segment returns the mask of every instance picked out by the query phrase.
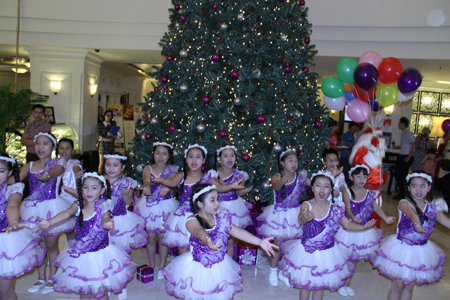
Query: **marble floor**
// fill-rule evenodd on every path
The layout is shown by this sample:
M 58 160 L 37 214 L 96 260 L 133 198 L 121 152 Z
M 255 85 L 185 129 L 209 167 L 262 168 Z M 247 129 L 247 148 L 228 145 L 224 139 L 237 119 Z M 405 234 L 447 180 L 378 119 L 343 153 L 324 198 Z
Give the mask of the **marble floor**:
M 286 287 L 281 281 L 278 287 L 271 287 L 268 282 L 269 267 L 267 259 L 262 259 L 254 266 L 243 266 L 244 290 L 236 294 L 234 299 L 276 299 L 281 297 L 283 300 L 298 299 L 300 290 Z M 379 275 L 377 271 L 373 270 L 371 264 L 367 262 L 359 262 L 351 285 L 357 294 L 351 299 L 360 299 L 371 300 L 385 299 L 392 282 L 388 279 Z M 143 299 L 166 300 L 177 298 L 168 295 L 165 290 L 165 280 L 156 280 L 145 285 L 134 278 L 128 285 L 128 299 Z M 417 300 L 428 299 L 449 299 L 450 287 L 450 264 L 448 260 L 444 265 L 446 274 L 440 282 L 429 285 L 415 287 L 413 298 Z M 35 294 L 28 294 L 27 290 L 37 278 L 37 273 L 33 272 L 18 279 L 16 283 L 16 292 L 19 299 L 78 299 L 79 295 L 54 292 L 46 297 L 39 292 Z M 448 254 L 450 254 L 450 230 L 438 223 L 430 239 Z M 388 214 L 397 216 L 398 201 L 391 200 L 389 195 L 383 194 L 384 203 L 383 207 Z M 133 260 L 139 265 L 148 263 L 145 249 L 141 248 L 132 252 Z M 342 297 L 336 292 L 325 291 L 324 299 L 342 299 L 351 297 Z M 387 235 L 395 233 L 395 225 L 381 225 Z M 60 243 L 61 248 L 66 243 L 62 237 Z M 117 295 L 112 295 L 109 299 L 117 299 Z

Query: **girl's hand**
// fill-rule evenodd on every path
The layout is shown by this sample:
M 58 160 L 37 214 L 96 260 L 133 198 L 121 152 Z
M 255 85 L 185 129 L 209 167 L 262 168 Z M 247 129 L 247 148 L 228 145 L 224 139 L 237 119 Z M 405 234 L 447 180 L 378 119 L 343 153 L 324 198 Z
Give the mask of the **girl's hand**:
M 362 223 L 362 219 L 361 219 L 354 217 L 353 219 L 352 217 L 352 221 L 355 223 L 359 223 L 358 224 Z
M 282 177 L 281 178 L 281 174 L 280 177 L 278 181 L 277 182 L 277 189 L 281 189 L 287 182 L 287 177 L 286 179 Z
M 44 229 L 46 229 L 52 225 L 51 222 L 41 218 L 36 222 L 36 226 L 31 230 L 34 230 L 39 227 L 39 228 Z
M 110 220 L 106 222 L 102 221 L 103 228 L 107 230 L 110 230 L 116 228 L 114 227 L 114 223 L 113 219 L 110 219 Z
M 252 190 L 253 186 L 252 186 L 245 188 L 240 191 L 240 194 L 243 195 L 247 194 Z
M 217 250 L 223 246 L 223 244 L 218 244 L 217 246 L 208 234 L 206 234 L 202 239 L 201 237 L 201 241 L 212 250 Z
M 47 182 L 51 179 L 50 178 L 48 174 L 48 171 L 44 170 L 44 172 L 40 173 L 37 174 L 36 177 L 39 181 L 43 182 Z
M 336 169 L 332 172 L 332 176 L 334 177 L 338 177 L 343 171 L 343 167 L 339 168 L 341 169 Z
M 305 224 L 313 220 L 314 218 L 315 217 L 313 212 L 309 210 L 307 212 L 301 215 L 300 215 L 299 219 L 302 224 Z
M 243 179 L 239 180 L 239 181 L 232 184 L 229 186 L 234 190 L 239 190 L 244 188 L 245 181 L 246 180 Z
M 63 186 L 62 189 L 68 193 L 72 195 L 77 195 L 77 190 L 73 188 L 68 188 L 70 187 Z
M 133 192 L 134 192 L 132 188 L 131 190 L 131 183 L 129 183 L 128 187 L 125 189 L 121 190 L 121 193 L 123 197 L 130 196 L 128 197 L 133 197 Z
M 170 189 L 167 187 L 163 187 L 160 192 L 160 196 L 164 197 L 165 196 L 170 192 Z
M 366 224 L 362 226 L 364 228 L 362 229 L 367 229 L 373 227 L 375 225 L 376 221 L 375 219 L 371 219 L 371 220 L 366 223 Z
M 151 196 L 151 191 L 150 187 L 143 187 L 142 192 L 143 195 L 146 196 Z
M 420 223 L 415 223 L 414 226 L 415 231 L 419 233 L 426 233 L 425 229 L 424 229 Z
M 273 239 L 273 237 L 270 237 L 263 239 L 260 244 L 260 247 L 271 257 L 273 257 L 275 253 L 274 254 L 274 250 L 278 250 L 279 252 L 279 247 L 271 243 L 271 242 Z
M 162 184 L 162 182 L 164 179 L 162 178 L 158 175 L 157 175 L 151 171 L 151 175 L 153 178 L 153 182 L 157 184 Z
M 16 223 L 11 225 L 10 225 L 4 229 L 3 230 L 4 232 L 8 232 L 17 230 L 23 228 L 30 228 L 30 225 L 26 223 Z
M 339 197 L 340 193 L 340 192 L 334 189 L 333 189 L 332 193 L 333 197 Z
M 386 217 L 384 220 L 386 224 L 392 224 L 396 221 L 396 217 L 388 216 L 390 217 Z

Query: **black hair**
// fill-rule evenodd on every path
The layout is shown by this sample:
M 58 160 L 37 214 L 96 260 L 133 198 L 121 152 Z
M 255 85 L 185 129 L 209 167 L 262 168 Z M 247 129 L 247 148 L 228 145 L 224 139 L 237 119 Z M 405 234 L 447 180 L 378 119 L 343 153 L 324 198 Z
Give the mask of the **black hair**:
M 184 187 L 184 183 L 186 179 L 187 175 L 189 169 L 186 162 L 186 158 L 185 156 L 183 163 L 183 170 L 184 176 L 183 181 L 178 191 L 178 198 L 182 196 L 183 194 Z M 202 173 L 205 173 L 209 168 L 209 160 L 208 156 L 202 149 L 197 147 L 194 147 L 190 149 L 189 150 L 186 154 L 186 156 L 188 155 L 190 150 L 195 148 L 200 149 L 201 153 L 202 151 L 203 156 L 205 159 L 205 172 Z
M 399 123 L 401 123 L 405 125 L 407 127 L 408 127 L 410 122 L 408 118 L 404 117 L 401 117 L 399 121 Z
M 428 216 L 426 216 L 423 212 L 418 206 L 414 199 L 413 199 L 409 190 L 409 187 L 411 183 L 412 179 L 417 178 L 421 178 L 423 177 L 416 176 L 418 177 L 412 177 L 408 180 L 410 181 L 405 181 L 405 186 L 406 200 L 407 200 L 413 204 L 414 204 L 414 206 L 419 215 L 420 216 L 421 216 L 427 221 L 429 220 Z M 423 179 L 426 181 L 429 186 L 431 186 L 429 193 L 430 193 L 430 197 L 432 200 L 432 189 L 433 191 L 432 185 L 432 181 L 431 183 L 427 181 L 424 177 Z M 428 176 L 432 176 L 422 171 L 418 171 L 413 173 L 423 174 Z
M 215 170 L 217 171 L 217 163 L 221 154 L 223 150 L 218 154 L 217 155 L 217 151 L 215 152 L 214 169 Z M 227 148 L 233 150 L 234 153 L 235 153 L 236 159 L 235 163 L 233 167 L 234 168 L 238 167 L 237 166 L 237 154 L 234 150 L 235 149 L 229 148 Z M 218 175 L 218 180 L 220 179 L 220 175 Z M 221 146 L 223 147 L 227 146 L 225 145 Z
M 153 147 L 153 154 L 155 153 L 157 147 L 160 146 L 164 147 L 168 150 L 169 156 L 169 160 L 168 158 L 167 164 L 174 164 L 174 158 L 175 160 L 173 153 L 173 149 L 165 145 L 158 145 Z M 153 160 L 154 160 L 154 156 L 153 155 Z
M 432 154 L 436 155 L 436 153 L 437 153 L 435 148 L 431 148 L 427 150 L 426 154 Z
M 62 142 L 66 142 L 70 144 L 73 150 L 74 148 L 74 144 L 73 140 L 67 138 L 63 138 L 59 140 L 57 144 L 56 150 L 55 153 L 56 151 L 56 156 L 60 156 L 59 155 L 58 149 L 60 145 Z
M 339 155 L 337 151 L 335 149 L 331 148 L 328 148 L 324 150 L 322 154 L 322 159 L 325 160 L 327 155 L 330 154 L 335 154 L 339 160 Z
M 293 154 L 292 151 L 286 152 L 281 158 L 281 151 L 279 152 L 278 153 L 277 157 L 278 167 L 280 175 L 280 179 L 282 179 L 282 172 L 283 168 L 281 164 L 281 161 L 284 161 L 288 156 L 292 154 L 296 155 L 296 152 L 295 149 Z M 286 187 L 284 184 L 281 190 L 281 197 L 283 200 L 286 196 Z
M 361 174 L 359 173 L 363 172 L 363 174 L 367 176 L 368 174 L 368 172 L 366 168 L 362 167 L 359 167 L 357 168 L 351 172 L 351 176 Z M 355 195 L 353 189 L 352 190 L 353 182 L 350 178 L 350 175 L 349 177 L 348 175 L 348 180 L 349 180 L 348 184 L 349 188 L 352 198 L 353 199 L 355 199 Z
M 80 209 L 80 213 L 78 218 L 79 224 L 81 227 L 83 220 L 83 213 L 82 211 L 84 207 L 84 201 L 82 193 L 84 180 L 88 178 L 96 178 L 100 183 L 102 187 L 102 188 L 106 188 L 106 189 L 105 193 L 101 196 L 101 198 L 110 199 L 111 197 L 111 189 L 110 182 L 105 178 L 106 183 L 106 187 L 104 185 L 102 181 L 95 177 L 86 177 L 86 178 L 78 180 L 77 186 L 78 200 L 78 204 Z
M 132 170 L 132 163 L 130 157 L 126 156 L 128 155 L 123 155 L 116 153 L 113 155 L 117 155 L 126 157 L 126 160 L 118 159 L 121 165 L 124 166 L 125 164 L 124 175 L 131 178 L 134 178 L 134 174 Z M 107 158 L 105 158 L 105 162 L 103 165 L 103 170 L 101 171 L 105 172 L 105 170 L 106 162 Z
M 111 113 L 113 116 L 114 118 L 114 114 L 112 110 L 106 110 L 104 113 L 104 117 L 107 113 Z
M 328 126 L 331 127 L 338 126 L 338 122 L 334 120 L 330 120 Z
M 14 166 L 12 163 L 5 160 L 0 160 L 0 162 L 3 162 L 7 167 L 9 171 L 12 171 L 12 176 L 14 176 L 15 182 L 20 182 L 19 172 L 20 172 L 17 160 L 16 161 L 14 164 Z M 0 152 L 0 156 L 7 157 L 9 158 L 10 157 L 7 153 L 3 152 Z
M 57 140 L 56 136 L 49 132 L 41 132 L 39 133 L 44 133 L 48 134 L 52 137 L 57 141 Z M 47 136 L 47 138 L 49 138 L 54 148 L 55 146 L 56 148 L 57 144 L 55 145 L 52 139 Z M 35 138 L 36 140 L 36 135 Z
M 324 177 L 324 178 L 328 178 L 330 180 L 331 188 L 331 192 L 330 194 L 332 198 L 331 197 L 331 201 L 333 205 L 335 203 L 334 199 L 333 192 L 334 187 L 333 180 L 327 176 L 323 175 L 319 175 L 321 174 L 314 176 L 311 181 L 311 189 L 312 189 L 315 182 L 317 178 Z
M 32 111 L 33 111 L 37 108 L 42 109 L 44 113 L 45 111 L 45 107 L 43 105 L 39 104 L 36 104 L 32 106 Z
M 350 123 L 348 127 L 348 129 L 353 128 L 351 127 L 356 126 L 360 129 L 362 129 L 362 126 L 359 124 L 353 121 L 351 122 Z
M 202 217 L 197 214 L 200 210 L 200 207 L 198 206 L 198 202 L 200 202 L 204 203 L 204 201 L 207 196 L 210 192 L 207 192 L 203 193 L 196 198 L 194 203 L 193 196 L 195 196 L 193 195 L 210 186 L 209 184 L 195 184 L 193 188 L 192 192 L 190 196 L 190 204 L 192 212 L 196 215 L 196 218 L 199 222 L 203 229 L 210 229 L 214 226 L 212 226 L 205 221 Z

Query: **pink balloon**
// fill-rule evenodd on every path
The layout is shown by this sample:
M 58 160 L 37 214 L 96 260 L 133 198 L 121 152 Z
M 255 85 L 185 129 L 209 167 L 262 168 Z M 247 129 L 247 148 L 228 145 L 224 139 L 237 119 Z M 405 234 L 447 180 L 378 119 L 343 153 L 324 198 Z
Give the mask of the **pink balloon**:
M 373 51 L 368 51 L 361 55 L 360 59 L 359 60 L 359 64 L 367 62 L 373 65 L 377 68 L 378 68 L 378 66 L 382 60 L 381 56 L 377 53 Z
M 357 99 L 353 100 L 347 104 L 347 114 L 350 119 L 355 122 L 365 122 L 368 117 L 369 117 L 370 113 L 370 109 L 369 105 L 365 102 L 361 100 Z

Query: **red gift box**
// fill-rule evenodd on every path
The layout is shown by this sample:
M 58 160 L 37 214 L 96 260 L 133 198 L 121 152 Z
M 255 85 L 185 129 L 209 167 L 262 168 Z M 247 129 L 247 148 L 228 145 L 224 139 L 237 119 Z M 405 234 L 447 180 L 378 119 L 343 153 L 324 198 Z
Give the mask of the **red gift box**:
M 137 274 L 136 276 L 137 280 L 141 281 L 142 283 L 146 283 L 150 282 L 154 280 L 154 268 L 152 268 L 147 265 L 142 265 L 138 267 L 137 266 L 136 272 L 137 270 Z
M 239 245 L 238 252 L 238 256 L 239 262 L 238 260 L 239 265 L 255 265 L 256 263 L 257 246 L 251 246 L 240 244 Z

